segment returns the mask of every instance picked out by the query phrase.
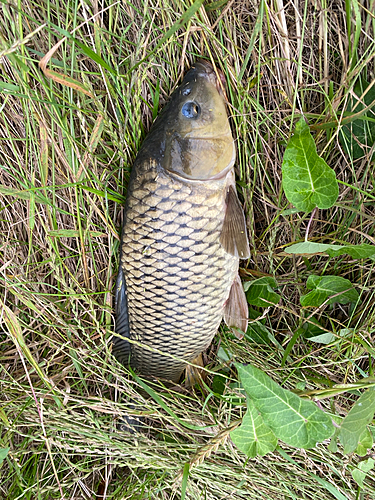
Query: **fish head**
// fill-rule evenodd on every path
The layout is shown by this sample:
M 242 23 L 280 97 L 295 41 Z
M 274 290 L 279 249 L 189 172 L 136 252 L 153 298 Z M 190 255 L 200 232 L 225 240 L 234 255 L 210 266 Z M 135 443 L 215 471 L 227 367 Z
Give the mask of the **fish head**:
M 167 124 L 165 138 L 164 169 L 185 178 L 195 180 L 208 180 L 224 176 L 233 166 L 235 159 L 235 147 L 227 115 L 224 96 L 220 86 L 220 82 L 211 64 L 204 61 L 196 63 L 187 73 L 182 83 L 173 94 L 164 118 Z

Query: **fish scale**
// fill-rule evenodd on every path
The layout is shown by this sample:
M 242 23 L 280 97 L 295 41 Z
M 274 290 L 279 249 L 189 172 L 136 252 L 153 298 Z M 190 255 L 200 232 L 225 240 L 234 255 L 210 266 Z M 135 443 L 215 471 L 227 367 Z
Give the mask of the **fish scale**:
M 152 170 L 140 168 L 128 192 L 128 206 L 124 223 L 121 264 L 125 274 L 129 312 L 129 326 L 136 340 L 164 353 L 168 345 L 168 353 L 181 361 L 133 344 L 131 348 L 131 366 L 150 375 L 177 381 L 186 365 L 186 361 L 192 361 L 209 345 L 218 329 L 223 313 L 224 303 L 228 298 L 231 285 L 238 271 L 238 258 L 225 252 L 219 241 L 224 218 L 224 193 L 228 180 L 224 178 L 203 187 L 192 182 L 188 185 L 171 175 L 160 173 L 156 164 Z M 146 207 L 158 209 L 158 220 L 154 221 Z M 199 203 L 187 202 L 179 193 Z M 121 357 L 121 353 L 114 345 L 117 357 Z

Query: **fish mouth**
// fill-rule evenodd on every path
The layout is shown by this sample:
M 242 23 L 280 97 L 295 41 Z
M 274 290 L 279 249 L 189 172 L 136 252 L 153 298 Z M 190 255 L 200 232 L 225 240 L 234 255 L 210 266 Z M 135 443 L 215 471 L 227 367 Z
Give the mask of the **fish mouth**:
M 216 67 L 214 68 L 212 64 L 205 60 L 199 59 L 193 66 L 198 70 L 200 75 L 205 77 L 214 85 L 221 96 L 225 98 L 225 85 L 226 83 L 224 75 L 221 70 Z
M 232 169 L 233 168 L 234 160 L 230 162 L 230 163 L 226 168 L 217 174 L 213 176 L 205 178 L 195 178 L 188 175 L 184 175 L 181 173 L 177 173 L 171 170 L 167 169 L 166 169 L 170 175 L 178 179 L 182 179 L 189 182 L 194 183 L 206 183 L 217 180 L 221 180 L 225 178 Z

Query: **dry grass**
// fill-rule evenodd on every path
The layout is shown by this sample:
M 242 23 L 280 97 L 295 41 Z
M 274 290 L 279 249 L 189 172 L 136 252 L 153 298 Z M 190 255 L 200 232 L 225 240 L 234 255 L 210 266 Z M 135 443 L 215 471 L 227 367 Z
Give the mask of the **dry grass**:
M 314 128 L 317 148 L 342 182 L 338 202 L 331 210 L 314 212 L 308 238 L 321 242 L 374 243 L 374 181 L 372 152 L 355 162 L 343 150 L 337 137 L 347 102 L 360 77 L 374 83 L 374 1 L 269 2 L 231 0 L 214 10 L 200 9 L 192 19 L 154 51 L 165 33 L 192 3 L 137 0 L 110 4 L 29 1 L 1 3 L 0 30 L 0 299 L 2 303 L 0 341 L 0 448 L 11 447 L 0 471 L 0 496 L 8 498 L 180 499 L 183 464 L 191 462 L 186 498 L 197 499 L 369 499 L 375 496 L 375 474 L 369 473 L 362 491 L 350 476 L 360 457 L 329 452 L 326 442 L 309 451 L 285 447 L 263 458 L 248 461 L 227 438 L 227 429 L 245 409 L 232 386 L 236 373 L 227 372 L 224 396 L 211 393 L 212 373 L 206 387 L 196 393 L 156 388 L 165 406 L 143 396 L 136 383 L 110 355 L 114 320 L 112 290 L 117 270 L 121 209 L 130 169 L 140 144 L 157 113 L 192 62 L 200 55 L 216 61 L 227 77 L 232 126 L 238 145 L 238 165 L 253 254 L 242 277 L 273 275 L 279 283 L 282 302 L 266 314 L 265 323 L 275 341 L 269 345 L 248 340 L 238 344 L 227 330 L 220 331 L 220 340 L 238 360 L 255 364 L 288 388 L 324 389 L 335 383 L 353 382 L 373 372 L 375 311 L 373 260 L 355 261 L 347 257 L 290 258 L 282 252 L 287 243 L 304 239 L 310 215 L 284 212 L 289 207 L 281 188 L 281 163 L 285 145 L 301 112 Z M 346 307 L 324 308 L 315 315 L 329 331 L 353 327 L 353 336 L 324 347 L 300 337 L 288 345 L 303 319 L 299 298 L 310 273 L 340 275 L 353 281 L 361 295 L 361 304 L 355 311 Z M 146 431 L 134 436 L 119 432 L 115 426 L 128 409 L 146 418 Z M 357 395 L 346 393 L 324 402 L 326 409 L 344 416 Z M 45 77 L 38 65 L 39 60 L 69 32 L 47 67 L 64 76 Z M 210 367 L 218 372 L 222 367 L 219 360 Z M 96 127 L 101 115 L 103 128 L 98 135 Z

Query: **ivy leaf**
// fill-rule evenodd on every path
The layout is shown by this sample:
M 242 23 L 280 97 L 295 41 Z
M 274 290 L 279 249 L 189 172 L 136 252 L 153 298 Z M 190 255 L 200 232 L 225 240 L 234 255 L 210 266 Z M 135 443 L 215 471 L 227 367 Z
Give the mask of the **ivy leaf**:
M 301 212 L 296 208 L 294 207 L 295 208 L 291 208 L 283 210 L 281 213 L 282 216 L 286 216 L 290 215 Z
M 372 434 L 367 427 L 366 427 L 364 431 L 359 438 L 359 442 L 357 447 L 354 452 L 360 456 L 364 456 L 367 454 L 367 450 L 372 448 L 373 444 L 373 438 Z
M 234 444 L 249 457 L 253 458 L 257 456 L 263 456 L 270 452 L 274 451 L 277 445 L 277 438 L 270 428 L 265 424 L 262 417 L 250 399 L 247 399 L 247 410 L 242 422 L 241 426 L 230 433 L 231 438 Z
M 315 143 L 308 126 L 302 117 L 297 123 L 295 129 L 294 134 L 290 139 L 285 151 L 282 166 L 283 187 L 288 201 L 294 205 L 297 209 L 306 212 L 310 212 L 317 206 L 322 209 L 330 208 L 335 202 L 338 196 L 338 185 L 335 173 L 317 153 Z
M 375 463 L 374 459 L 370 458 L 367 458 L 369 459 L 359 462 L 357 468 L 353 469 L 351 473 L 353 478 L 356 482 L 361 488 L 364 488 L 364 484 L 363 482 L 368 472 L 372 469 L 373 469 Z
M 271 277 L 266 276 L 253 281 L 250 284 L 246 283 L 247 287 L 246 297 L 249 304 L 260 307 L 268 307 L 273 304 L 277 304 L 280 299 L 280 295 L 273 291 L 278 285 L 275 279 Z
M 264 422 L 273 432 L 277 438 L 292 446 L 308 449 L 313 448 L 316 444 L 330 437 L 335 431 L 330 417 L 310 401 L 302 399 L 292 392 L 282 388 L 262 371 L 250 365 L 244 366 L 236 363 L 239 376 L 246 393 L 262 416 Z
M 340 428 L 339 438 L 344 448 L 344 454 L 352 453 L 355 451 L 366 428 L 373 418 L 375 411 L 375 389 L 369 389 L 362 394 L 350 410 L 342 422 Z
M 312 291 L 305 295 L 301 296 L 300 301 L 303 307 L 311 306 L 318 307 L 324 303 L 329 297 L 328 304 L 339 303 L 344 304 L 357 301 L 359 297 L 358 292 L 353 287 L 350 281 L 344 278 L 336 276 L 324 276 L 310 275 L 305 286 Z
M 225 391 L 226 387 L 226 383 L 227 379 L 230 375 L 230 370 L 228 369 L 222 369 L 217 372 L 217 375 L 214 376 L 212 383 L 212 391 L 217 395 L 223 395 Z
M 357 119 L 355 119 L 349 123 L 343 125 L 339 133 L 339 139 L 345 153 L 355 160 L 365 155 L 368 150 L 372 147 L 375 141 L 375 125 L 374 121 L 375 117 L 375 86 L 371 87 L 361 101 L 361 96 L 370 84 L 364 80 L 357 82 L 354 88 L 354 95 L 351 95 L 347 102 L 347 106 L 346 111 L 350 113 L 353 109 L 353 115 L 356 115 L 365 109 L 366 106 L 373 106 Z
M 302 254 L 307 255 L 311 254 L 326 253 L 331 257 L 339 256 L 343 254 L 347 254 L 356 259 L 359 259 L 371 257 L 375 255 L 375 245 L 366 244 L 352 245 L 342 245 L 324 244 L 306 241 L 292 245 L 286 248 L 285 253 L 292 254 Z

